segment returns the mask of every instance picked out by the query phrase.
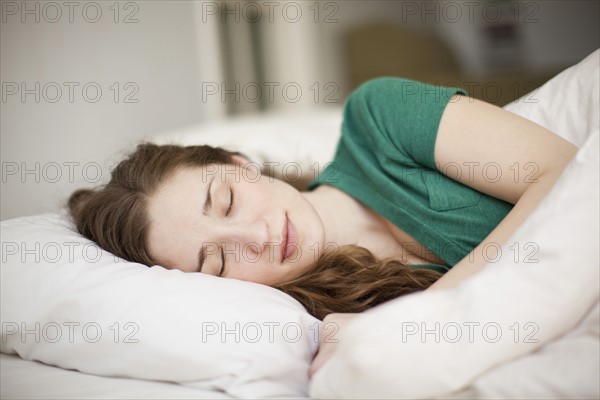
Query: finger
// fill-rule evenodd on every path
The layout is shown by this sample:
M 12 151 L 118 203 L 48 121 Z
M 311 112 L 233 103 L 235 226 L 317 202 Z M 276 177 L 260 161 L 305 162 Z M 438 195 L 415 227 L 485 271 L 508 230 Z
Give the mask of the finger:
M 312 360 L 314 361 L 316 358 L 320 353 L 320 347 L 314 355 L 313 354 Z
M 311 364 L 308 371 L 309 379 L 312 379 L 313 376 L 318 370 L 321 366 L 322 362 L 321 363 L 320 359 L 315 359 Z
M 322 345 L 319 352 L 312 362 L 309 368 L 309 377 L 312 377 L 322 366 L 322 365 L 326 363 L 329 358 L 331 358 L 332 352 L 331 348 L 324 349 Z

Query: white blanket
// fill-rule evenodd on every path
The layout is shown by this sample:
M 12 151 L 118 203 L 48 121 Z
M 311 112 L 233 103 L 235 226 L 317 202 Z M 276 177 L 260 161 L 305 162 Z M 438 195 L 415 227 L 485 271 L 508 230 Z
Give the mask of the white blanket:
M 559 75 L 539 90 L 534 104 L 513 103 L 508 109 L 538 122 L 581 147 L 575 159 L 566 169 L 548 196 L 502 248 L 501 256 L 487 265 L 484 270 L 454 289 L 413 294 L 389 302 L 366 312 L 351 322 L 339 336 L 338 351 L 317 373 L 311 383 L 310 397 L 330 398 L 599 398 L 600 394 L 599 238 L 598 85 L 600 52 L 596 51 L 582 62 Z

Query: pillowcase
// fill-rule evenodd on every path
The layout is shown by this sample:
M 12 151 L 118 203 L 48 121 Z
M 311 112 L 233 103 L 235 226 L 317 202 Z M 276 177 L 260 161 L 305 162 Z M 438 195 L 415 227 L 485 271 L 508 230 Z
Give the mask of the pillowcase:
M 343 109 L 341 105 L 315 108 L 300 112 L 274 111 L 258 114 L 243 115 L 193 126 L 149 137 L 148 141 L 158 144 L 199 145 L 205 144 L 222 147 L 228 150 L 241 152 L 262 168 L 266 172 L 291 184 L 299 189 L 303 189 L 324 169 L 325 165 L 333 159 L 337 142 L 341 134 L 341 126 Z
M 596 50 L 579 63 L 565 70 L 539 88 L 505 106 L 505 109 L 537 123 L 549 129 L 579 147 L 583 145 L 590 133 L 600 129 L 600 119 L 597 114 L 600 109 L 600 99 L 598 93 L 600 93 L 600 50 Z
M 307 370 L 319 343 L 314 338 L 320 323 L 293 298 L 268 286 L 198 273 L 185 273 L 156 266 L 151 268 L 119 259 L 77 234 L 66 214 L 50 213 L 42 215 L 12 219 L 1 222 L 2 248 L 0 316 L 2 328 L 0 349 L 3 353 L 16 354 L 25 359 L 92 374 L 176 382 L 188 386 L 224 391 L 234 397 L 306 397 L 308 384 Z
M 313 317 L 293 298 L 268 286 L 199 274 L 189 274 L 156 266 L 151 268 L 119 259 L 77 234 L 66 214 L 60 212 L 2 221 L 1 311 L 2 333 L 1 351 L 64 368 L 100 375 L 172 381 L 188 386 L 222 390 L 235 397 L 306 397 L 308 387 L 308 368 L 318 345 L 319 320 Z M 309 110 L 299 114 L 275 112 L 237 117 L 164 133 L 146 139 L 158 144 L 169 143 L 183 145 L 207 144 L 241 152 L 297 187 L 304 187 L 332 158 L 340 131 L 342 112 L 341 106 Z
M 479 273 L 455 288 L 403 296 L 367 311 L 348 324 L 338 335 L 339 344 L 336 353 L 314 376 L 309 391 L 312 398 L 445 398 L 481 379 L 491 386 L 479 385 L 479 393 L 466 392 L 468 398 L 526 398 L 541 397 L 598 398 L 598 317 L 586 317 L 598 302 L 599 261 L 598 206 L 600 199 L 598 187 L 600 165 L 598 161 L 599 135 L 597 131 L 586 143 L 540 206 L 502 247 L 500 256 Z M 584 333 L 566 350 L 560 350 L 559 357 L 543 348 L 576 327 L 583 318 L 588 325 L 580 330 Z M 530 369 L 510 367 L 510 363 L 530 353 L 535 353 L 535 362 L 521 362 Z M 582 341 L 591 331 L 595 336 Z M 578 366 L 568 371 L 563 365 Z M 515 261 L 515 250 L 521 251 Z
M 394 398 L 500 398 L 563 397 L 598 398 L 598 356 L 600 349 L 598 332 L 599 262 L 599 154 L 598 105 L 599 54 L 597 50 L 582 62 L 557 76 L 538 91 L 542 96 L 537 103 L 523 103 L 527 96 L 506 107 L 526 117 L 535 115 L 538 122 L 574 143 L 582 147 L 545 199 L 499 251 L 500 256 L 479 273 L 455 288 L 404 296 L 369 310 L 348 324 L 338 338 L 339 346 L 335 354 L 314 376 L 310 388 L 311 398 L 358 398 L 363 397 Z M 563 98 L 561 105 L 543 96 Z

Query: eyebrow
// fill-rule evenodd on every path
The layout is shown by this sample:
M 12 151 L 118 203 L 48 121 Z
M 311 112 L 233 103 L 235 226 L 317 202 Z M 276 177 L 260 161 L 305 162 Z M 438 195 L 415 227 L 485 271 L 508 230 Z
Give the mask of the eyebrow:
M 206 198 L 205 202 L 203 206 L 203 215 L 206 216 L 211 209 L 212 205 L 211 190 L 212 185 L 214 181 L 215 177 L 213 177 L 210 182 L 207 189 Z M 202 272 L 202 270 L 206 257 L 206 246 L 202 245 L 202 246 L 198 254 L 198 272 Z
M 210 210 L 212 206 L 212 201 L 211 194 L 210 190 L 215 178 L 216 177 L 213 177 L 210 182 L 207 189 L 206 198 L 203 208 L 203 215 L 207 215 Z
M 202 272 L 202 270 L 206 256 L 206 246 L 203 245 L 198 254 L 198 272 Z

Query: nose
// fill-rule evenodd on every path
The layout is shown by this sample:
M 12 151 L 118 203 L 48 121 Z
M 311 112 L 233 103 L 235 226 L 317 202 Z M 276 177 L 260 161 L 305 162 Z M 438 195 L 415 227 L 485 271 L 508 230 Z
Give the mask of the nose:
M 259 254 L 263 252 L 268 246 L 273 246 L 275 243 L 270 233 L 269 225 L 265 219 L 258 219 L 251 221 L 225 221 L 220 228 L 219 240 L 227 245 L 228 249 L 234 249 L 236 245 L 245 252 L 253 252 Z

